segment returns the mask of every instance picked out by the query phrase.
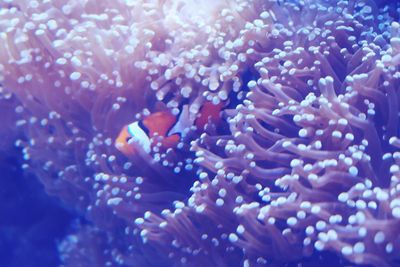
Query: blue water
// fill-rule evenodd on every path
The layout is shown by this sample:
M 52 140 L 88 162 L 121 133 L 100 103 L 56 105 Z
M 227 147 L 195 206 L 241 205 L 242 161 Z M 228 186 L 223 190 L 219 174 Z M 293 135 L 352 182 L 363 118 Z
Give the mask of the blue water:
M 65 208 L 56 198 L 48 196 L 45 192 L 43 187 L 35 177 L 22 171 L 18 156 L 10 151 L 0 152 L 0 267 L 53 267 L 60 265 L 57 247 L 57 242 L 63 238 L 67 232 L 74 217 L 72 213 Z

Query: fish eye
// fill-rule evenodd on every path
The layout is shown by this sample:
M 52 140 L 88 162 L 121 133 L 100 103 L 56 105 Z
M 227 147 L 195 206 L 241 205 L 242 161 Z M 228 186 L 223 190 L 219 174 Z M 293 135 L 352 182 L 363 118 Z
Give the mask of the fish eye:
M 126 142 L 129 142 L 130 139 L 132 139 L 132 137 L 127 137 L 126 140 Z

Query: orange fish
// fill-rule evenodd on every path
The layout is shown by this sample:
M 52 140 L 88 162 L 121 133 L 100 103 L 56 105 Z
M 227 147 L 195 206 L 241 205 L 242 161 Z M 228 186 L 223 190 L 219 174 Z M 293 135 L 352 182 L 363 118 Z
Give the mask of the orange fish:
M 218 104 L 214 104 L 211 102 L 206 102 L 201 108 L 199 117 L 196 119 L 195 124 L 198 130 L 202 131 L 209 120 L 213 124 L 217 125 L 220 119 L 220 113 L 224 105 L 223 101 Z
M 143 119 L 124 126 L 115 141 L 115 147 L 120 151 L 127 156 L 134 155 L 136 152 L 134 147 L 130 142 L 135 141 L 146 153 L 150 153 L 152 149 L 152 138 L 157 135 L 162 136 L 161 147 L 164 149 L 172 148 L 176 146 L 189 129 L 193 124 L 201 132 L 209 121 L 212 123 L 218 124 L 220 117 L 220 112 L 224 105 L 220 103 L 216 105 L 210 102 L 206 102 L 201 108 L 199 114 L 196 119 L 191 119 L 188 105 L 184 105 L 180 114 L 179 117 L 174 115 L 167 111 L 156 112 Z

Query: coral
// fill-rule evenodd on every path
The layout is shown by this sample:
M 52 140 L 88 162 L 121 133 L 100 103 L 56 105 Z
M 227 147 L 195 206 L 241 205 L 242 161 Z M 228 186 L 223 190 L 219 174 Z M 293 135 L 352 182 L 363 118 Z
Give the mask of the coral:
M 399 263 L 400 196 L 399 59 L 400 39 L 399 4 L 386 1 L 353 0 L 349 1 L 196 1 L 71 1 L 59 2 L 14 1 L 0 4 L 0 81 L 9 93 L 8 98 L 0 98 L 0 110 L 10 111 L 9 120 L 16 123 L 17 130 L 5 129 L 22 149 L 25 161 L 23 168 L 37 175 L 49 194 L 57 196 L 73 207 L 91 223 L 80 225 L 59 246 L 65 266 L 281 266 L 311 261 L 322 262 L 334 257 L 338 265 L 365 264 L 376 266 L 393 266 Z M 176 116 L 184 105 L 189 104 L 191 114 L 196 114 L 206 101 L 225 104 L 220 126 L 209 124 L 203 129 L 191 130 L 176 148 L 164 151 L 156 145 L 151 152 L 126 157 L 113 147 L 115 137 L 124 125 L 161 109 L 168 109 Z

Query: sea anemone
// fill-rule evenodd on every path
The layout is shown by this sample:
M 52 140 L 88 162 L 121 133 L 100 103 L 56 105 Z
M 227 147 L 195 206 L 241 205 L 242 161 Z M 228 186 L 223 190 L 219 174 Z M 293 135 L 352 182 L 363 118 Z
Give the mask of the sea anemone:
M 0 111 L 7 110 L 9 121 L 5 130 L 23 152 L 23 168 L 37 175 L 50 195 L 56 195 L 73 208 L 84 218 L 58 246 L 64 266 L 281 266 L 310 262 L 330 264 L 333 257 L 337 265 L 356 264 L 378 266 L 393 266 L 400 263 L 400 168 L 399 85 L 400 43 L 399 4 L 365 0 L 339 1 L 172 1 L 71 1 L 64 3 L 53 1 L 4 1 L 0 6 L 0 81 L 2 85 Z M 191 133 L 174 148 L 163 150 L 156 145 L 149 154 L 141 150 L 136 155 L 123 155 L 114 146 L 114 140 L 122 126 L 162 109 L 177 115 L 184 105 L 190 105 L 190 114 L 197 114 L 205 102 L 224 103 L 220 124 L 208 123 L 204 129 L 187 129 Z

